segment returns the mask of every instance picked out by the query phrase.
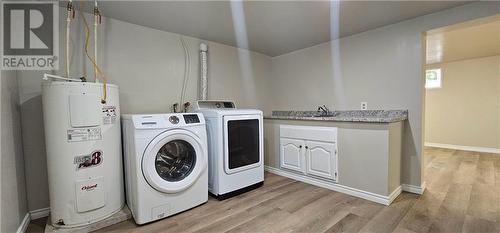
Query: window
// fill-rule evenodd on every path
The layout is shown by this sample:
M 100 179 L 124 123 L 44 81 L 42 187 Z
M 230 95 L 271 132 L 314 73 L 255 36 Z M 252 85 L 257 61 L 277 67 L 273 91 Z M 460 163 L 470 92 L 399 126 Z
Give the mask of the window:
M 440 88 L 441 86 L 441 70 L 440 68 L 438 69 L 432 69 L 426 70 L 426 77 L 425 88 Z

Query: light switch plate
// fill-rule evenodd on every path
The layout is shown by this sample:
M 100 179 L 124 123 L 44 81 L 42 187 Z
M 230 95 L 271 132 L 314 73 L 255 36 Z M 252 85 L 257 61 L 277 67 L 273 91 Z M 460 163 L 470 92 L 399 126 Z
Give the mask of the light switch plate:
M 361 110 L 367 110 L 368 106 L 367 108 L 367 102 L 361 102 L 361 108 L 360 106 Z

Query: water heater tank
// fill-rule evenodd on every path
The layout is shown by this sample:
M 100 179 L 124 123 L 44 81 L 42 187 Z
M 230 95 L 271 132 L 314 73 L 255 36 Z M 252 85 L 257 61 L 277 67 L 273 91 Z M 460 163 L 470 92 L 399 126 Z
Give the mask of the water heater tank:
M 100 103 L 103 95 L 103 83 L 47 81 L 42 84 L 43 111 L 45 132 L 50 199 L 50 208 L 51 222 L 55 227 L 66 228 L 83 226 L 103 219 L 112 215 L 120 210 L 124 204 L 124 195 L 121 144 L 120 113 L 118 87 L 111 84 L 107 85 L 107 96 L 106 103 Z

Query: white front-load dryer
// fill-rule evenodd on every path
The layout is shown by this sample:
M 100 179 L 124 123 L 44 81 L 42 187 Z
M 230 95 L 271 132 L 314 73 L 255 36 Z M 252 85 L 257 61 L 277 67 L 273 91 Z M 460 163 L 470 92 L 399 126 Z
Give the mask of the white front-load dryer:
M 197 101 L 194 106 L 194 110 L 203 114 L 206 120 L 208 139 L 208 148 L 209 192 L 213 194 L 217 199 L 221 200 L 232 197 L 259 187 L 263 185 L 264 181 L 264 152 L 263 115 L 262 111 L 255 109 L 237 109 L 233 102 L 223 101 Z
M 176 113 L 174 114 L 151 114 L 123 115 L 122 120 L 126 193 L 127 203 L 137 224 L 142 224 L 161 219 L 192 208 L 208 201 L 207 142 L 207 137 L 204 116 L 199 113 Z

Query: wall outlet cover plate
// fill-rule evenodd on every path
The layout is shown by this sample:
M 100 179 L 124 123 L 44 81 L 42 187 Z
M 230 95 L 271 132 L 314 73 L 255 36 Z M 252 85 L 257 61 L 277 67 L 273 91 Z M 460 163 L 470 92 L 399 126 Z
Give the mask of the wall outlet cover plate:
M 361 110 L 367 110 L 367 102 L 361 102 L 361 108 L 360 106 Z

